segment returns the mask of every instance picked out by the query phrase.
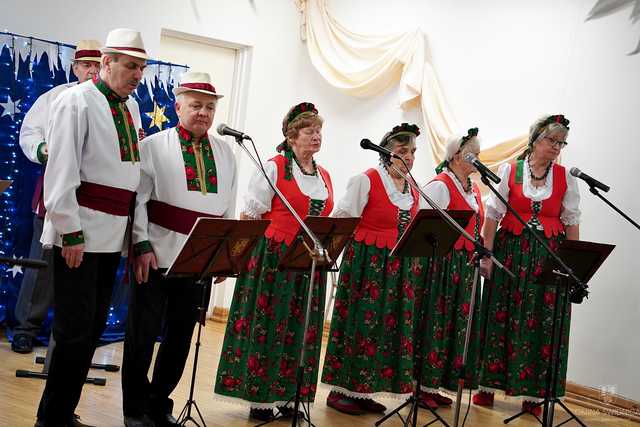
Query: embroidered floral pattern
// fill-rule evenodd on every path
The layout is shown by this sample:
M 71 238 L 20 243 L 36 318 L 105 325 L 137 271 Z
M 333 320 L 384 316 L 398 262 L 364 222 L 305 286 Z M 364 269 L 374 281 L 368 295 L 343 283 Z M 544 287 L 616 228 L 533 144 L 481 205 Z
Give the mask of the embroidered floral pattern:
M 520 396 L 543 397 L 550 353 L 555 300 L 564 296 L 564 291 L 558 293 L 553 285 L 537 283 L 547 256 L 543 247 L 526 233 L 515 235 L 502 229 L 497 232 L 494 253 L 516 276 L 516 280 L 511 280 L 500 270 L 495 270 L 493 280 L 485 283 L 482 304 L 482 349 L 483 359 L 480 372 L 480 385 L 505 391 L 508 396 Z M 568 346 L 571 312 L 564 317 L 564 331 L 560 353 L 560 370 L 557 385 L 558 396 L 564 395 L 568 353 Z M 552 250 L 557 250 L 565 235 L 559 235 L 546 241 Z
M 177 126 L 176 130 L 178 134 L 184 163 L 186 182 L 188 191 L 199 191 L 204 194 L 211 193 L 217 193 L 218 182 L 216 165 L 212 148 L 207 135 L 194 142 L 194 138 L 193 134 L 181 126 Z
M 121 98 L 111 89 L 96 75 L 93 80 L 96 87 L 107 99 L 118 137 L 121 160 L 135 162 L 140 160 L 138 145 L 138 132 L 135 127 L 132 117 L 126 105 L 127 98 Z

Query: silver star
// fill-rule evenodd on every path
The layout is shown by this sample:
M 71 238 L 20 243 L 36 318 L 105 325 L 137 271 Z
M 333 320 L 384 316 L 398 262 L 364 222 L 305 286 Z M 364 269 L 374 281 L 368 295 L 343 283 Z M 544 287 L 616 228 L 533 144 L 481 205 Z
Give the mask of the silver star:
M 12 273 L 12 277 L 15 278 L 17 274 L 24 274 L 22 270 L 22 266 L 18 265 L 14 265 L 10 268 L 6 270 Z M 13 255 L 13 258 L 16 259 L 15 255 Z M 21 256 L 20 259 L 22 258 Z
M 5 115 L 9 115 L 13 121 L 14 119 L 14 115 L 22 111 L 19 108 L 20 100 L 14 101 L 12 100 L 11 96 L 8 96 L 7 101 L 4 103 L 0 103 L 0 107 L 4 108 L 3 109 L 2 114 L 0 117 L 4 117 Z

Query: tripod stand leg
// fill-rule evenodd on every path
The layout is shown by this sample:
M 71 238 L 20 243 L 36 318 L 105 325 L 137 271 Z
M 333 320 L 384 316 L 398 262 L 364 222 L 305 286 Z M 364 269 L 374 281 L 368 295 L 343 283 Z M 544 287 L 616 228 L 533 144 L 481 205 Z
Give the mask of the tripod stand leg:
M 584 427 L 587 425 L 583 423 L 578 417 L 578 416 L 573 413 L 560 399 L 556 399 L 556 403 L 560 405 L 564 410 L 566 412 L 570 415 L 570 418 L 562 423 L 557 425 L 559 426 L 574 419 L 577 423 Z
M 386 421 L 388 419 L 397 414 L 399 415 L 399 411 L 400 411 L 408 405 L 411 405 L 413 402 L 413 398 L 409 398 L 409 399 L 399 406 L 392 411 L 387 414 L 382 418 L 374 423 L 376 427 L 380 425 Z M 402 417 L 400 418 L 404 420 Z

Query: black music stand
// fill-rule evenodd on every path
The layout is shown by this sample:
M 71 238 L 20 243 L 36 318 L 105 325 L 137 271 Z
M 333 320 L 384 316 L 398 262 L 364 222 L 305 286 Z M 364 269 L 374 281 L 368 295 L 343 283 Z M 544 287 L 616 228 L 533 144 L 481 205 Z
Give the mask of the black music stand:
M 246 264 L 246 260 L 260 237 L 262 237 L 269 223 L 267 220 L 239 220 L 216 218 L 198 218 L 180 251 L 165 274 L 168 276 L 193 277 L 201 287 L 201 301 L 198 308 L 199 314 L 198 329 L 191 380 L 189 397 L 178 418 L 178 424 L 184 427 L 189 421 L 197 426 L 201 426 L 192 414 L 192 408 L 195 408 L 203 427 L 207 426 L 194 398 L 195 384 L 200 345 L 201 331 L 204 325 L 209 298 L 212 277 L 229 277 L 238 275 Z
M 460 236 L 458 232 L 448 225 L 438 212 L 432 209 L 423 209 L 418 212 L 407 227 L 401 238 L 391 252 L 391 256 L 412 257 L 432 257 L 443 256 L 449 253 Z M 415 388 L 409 399 L 374 423 L 378 426 L 396 414 L 402 421 L 404 426 L 416 426 L 419 407 L 419 396 L 421 387 L 422 371 L 422 362 L 421 358 L 423 341 L 421 333 L 415 337 L 416 345 L 414 354 L 419 355 L 416 359 L 417 369 L 414 370 Z M 455 221 L 459 223 L 461 227 L 465 228 L 473 214 L 470 210 L 452 210 L 448 212 Z M 438 421 L 445 426 L 449 426 L 446 422 L 434 409 L 427 407 L 435 419 L 425 425 L 433 424 Z M 400 411 L 407 406 L 411 406 L 406 419 L 400 415 Z M 418 307 L 419 314 L 423 307 Z
M 309 324 L 310 311 L 314 280 L 314 275 L 317 267 L 327 270 L 333 266 L 337 258 L 352 237 L 355 228 L 361 218 L 338 218 L 314 216 L 309 216 L 303 221 L 321 243 L 325 251 L 325 258 L 315 257 L 314 244 L 305 232 L 301 230 L 280 261 L 278 267 L 279 269 L 299 272 L 304 271 L 310 271 L 309 290 L 305 305 L 306 305 L 304 326 L 302 336 L 306 337 Z M 309 401 L 306 405 L 301 399 L 301 390 L 304 372 L 304 338 L 297 363 L 296 372 L 296 394 L 282 406 L 286 407 L 293 399 L 294 405 L 291 426 L 298 427 L 299 415 L 303 415 L 301 421 L 306 421 L 308 425 L 313 426 L 310 416 Z M 255 427 L 264 425 L 286 417 L 279 409 L 275 415 L 269 420 L 259 424 Z M 301 404 L 304 412 L 298 412 Z
M 15 372 L 16 377 L 21 378 L 28 378 L 47 379 L 51 355 L 55 346 L 55 341 L 51 332 L 47 349 L 46 357 L 40 356 L 35 356 L 35 363 L 44 365 L 41 371 L 33 371 L 21 369 L 17 369 Z M 42 260 L 22 258 L 18 259 L 5 257 L 0 257 L 0 264 L 16 265 L 20 265 L 26 268 L 42 269 L 48 267 L 48 263 Z M 101 369 L 110 372 L 117 372 L 121 368 L 117 365 L 109 364 L 102 364 L 92 363 L 90 369 Z M 106 378 L 100 377 L 86 377 L 84 383 L 103 386 L 106 385 Z M 10 186 L 11 181 L 2 180 L 0 183 L 0 194 Z
M 557 425 L 562 425 L 572 420 L 584 427 L 586 426 L 556 395 L 557 382 L 560 368 L 560 354 L 564 327 L 564 319 L 572 299 L 573 292 L 582 290 L 576 287 L 584 287 L 616 246 L 605 244 L 574 240 L 566 240 L 560 243 L 558 255 L 580 280 L 579 284 L 571 283 L 568 275 L 562 271 L 557 263 L 551 259 L 546 262 L 542 272 L 538 279 L 538 283 L 556 287 L 556 297 L 554 305 L 554 316 L 552 326 L 551 356 L 548 364 L 544 400 L 536 404 L 530 409 L 519 413 L 504 420 L 505 424 L 527 413 L 535 407 L 544 406 L 543 417 L 541 421 L 536 415 L 533 416 L 544 426 L 553 427 L 555 404 L 560 405 L 571 417 Z M 560 324 L 557 328 L 558 311 L 561 304 Z M 559 296 L 561 288 L 566 288 L 561 302 Z
M 346 245 L 351 239 L 355 228 L 359 222 L 361 218 L 338 218 L 315 216 L 308 216 L 304 221 L 320 241 L 323 247 L 328 253 L 329 259 L 318 260 L 318 265 L 323 266 L 329 264 L 329 268 L 335 261 Z M 296 271 L 303 270 L 309 270 L 311 264 L 310 251 L 313 247 L 313 243 L 309 237 L 304 233 L 300 233 L 292 243 L 280 261 L 278 267 L 279 269 Z

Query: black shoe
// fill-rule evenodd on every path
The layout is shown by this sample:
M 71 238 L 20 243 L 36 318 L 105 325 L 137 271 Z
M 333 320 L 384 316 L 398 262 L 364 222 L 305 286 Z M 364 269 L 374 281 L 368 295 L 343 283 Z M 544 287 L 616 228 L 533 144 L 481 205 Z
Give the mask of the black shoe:
M 155 423 L 146 415 L 139 417 L 132 417 L 124 416 L 124 423 L 125 427 L 155 427 Z
M 294 408 L 292 407 L 282 406 L 278 406 L 277 409 L 279 413 L 282 418 L 292 418 L 294 413 Z M 298 413 L 298 419 L 301 420 L 307 419 L 306 418 L 303 412 L 299 410 Z
M 85 424 L 80 421 L 80 417 L 76 414 L 74 414 L 69 424 L 70 427 L 96 427 L 91 425 Z
M 174 427 L 179 425 L 175 417 L 170 413 L 166 413 L 159 415 L 152 415 L 151 418 L 155 425 L 155 427 Z
M 273 410 L 269 408 L 266 409 L 262 409 L 252 408 L 251 407 L 249 417 L 259 421 L 268 421 L 272 419 L 273 417 Z
M 33 339 L 31 336 L 24 334 L 15 334 L 11 346 L 12 351 L 17 353 L 24 354 L 31 353 L 33 350 Z
M 64 427 L 95 427 L 90 425 L 82 423 L 80 420 L 80 417 L 76 414 L 74 414 L 71 421 Z M 45 421 L 37 420 L 34 426 L 35 427 L 44 427 L 44 422 Z

